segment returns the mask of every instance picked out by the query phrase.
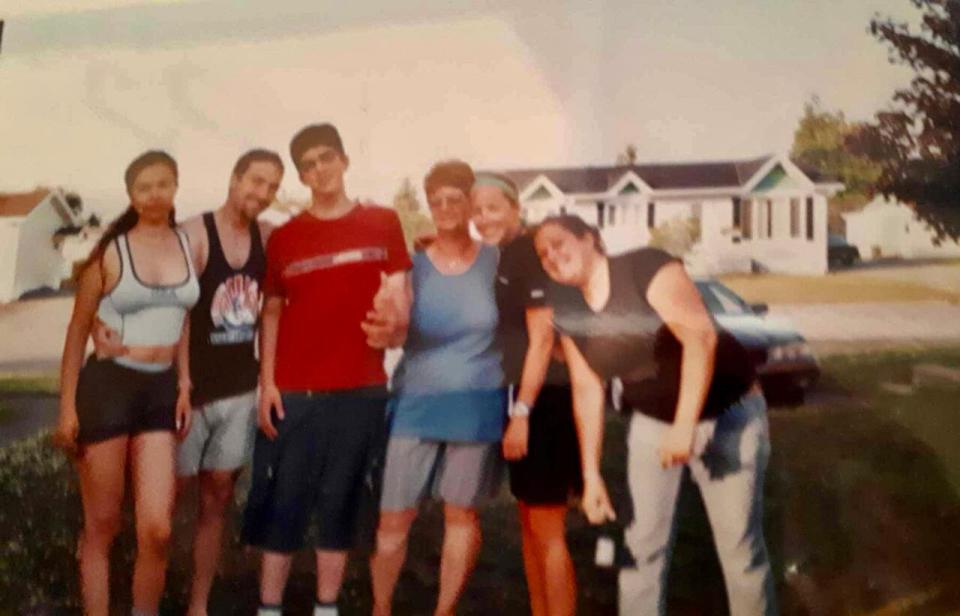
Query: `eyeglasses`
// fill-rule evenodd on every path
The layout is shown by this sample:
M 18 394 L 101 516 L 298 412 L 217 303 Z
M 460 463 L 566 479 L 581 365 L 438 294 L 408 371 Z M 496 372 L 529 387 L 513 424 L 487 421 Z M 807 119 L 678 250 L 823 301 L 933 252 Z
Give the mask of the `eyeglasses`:
M 428 198 L 428 204 L 431 209 L 435 209 L 445 205 L 459 207 L 467 203 L 468 199 L 464 193 L 458 191 L 457 193 L 452 193 L 444 195 L 438 195 L 436 194 Z
M 305 157 L 301 158 L 299 168 L 302 171 L 307 171 L 316 167 L 319 162 L 324 165 L 328 165 L 332 163 L 338 158 L 339 154 L 336 150 L 330 149 L 313 156 Z

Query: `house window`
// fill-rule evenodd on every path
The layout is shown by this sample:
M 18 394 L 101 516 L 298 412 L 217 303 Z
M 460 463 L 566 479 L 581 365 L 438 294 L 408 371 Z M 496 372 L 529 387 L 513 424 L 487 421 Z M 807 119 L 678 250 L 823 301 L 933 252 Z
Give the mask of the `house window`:
M 772 200 L 768 199 L 765 203 L 766 213 L 766 238 L 772 238 L 772 230 L 773 226 L 772 221 L 773 217 L 772 204 Z
M 600 229 L 604 228 L 605 220 L 604 211 L 605 205 L 603 201 L 596 202 L 597 212 L 597 225 Z
M 806 197 L 806 239 L 812 241 L 814 238 L 814 204 L 813 197 Z
M 732 225 L 734 229 L 740 229 L 741 225 L 741 209 L 742 205 L 740 197 L 734 197 L 732 200 Z
M 528 199 L 533 200 L 541 200 L 553 198 L 551 194 L 547 188 L 541 185 L 535 192 L 528 197 Z
M 613 226 L 616 224 L 616 206 L 611 204 L 607 209 L 607 221 L 608 225 Z
M 800 220 L 801 204 L 799 198 L 790 198 L 790 238 L 796 238 L 800 236 Z
M 653 201 L 649 201 L 647 205 L 647 227 L 652 229 L 655 225 L 655 205 Z
M 752 231 L 753 223 L 752 219 L 753 215 L 752 200 L 743 200 L 741 208 L 740 227 L 742 239 L 751 239 L 753 235 Z
M 769 237 L 769 230 L 768 225 L 769 215 L 769 211 L 766 205 L 766 201 L 762 200 L 758 202 L 759 207 L 757 209 L 757 239 L 765 239 Z

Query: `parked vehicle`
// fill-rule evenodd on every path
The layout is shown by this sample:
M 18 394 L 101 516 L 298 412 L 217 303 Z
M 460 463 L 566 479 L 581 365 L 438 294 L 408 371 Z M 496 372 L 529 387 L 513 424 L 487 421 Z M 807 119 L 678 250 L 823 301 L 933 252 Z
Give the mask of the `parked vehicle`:
M 773 402 L 783 401 L 802 402 L 806 392 L 815 384 L 820 375 L 819 365 L 804 337 L 792 327 L 765 318 L 768 308 L 766 304 L 749 304 L 729 288 L 714 279 L 696 279 L 695 283 L 706 305 L 719 325 L 736 337 L 747 349 L 755 363 L 765 395 Z
M 843 236 L 836 234 L 828 234 L 828 268 L 833 269 L 839 267 L 849 267 L 860 261 L 861 257 L 858 248 L 848 243 Z

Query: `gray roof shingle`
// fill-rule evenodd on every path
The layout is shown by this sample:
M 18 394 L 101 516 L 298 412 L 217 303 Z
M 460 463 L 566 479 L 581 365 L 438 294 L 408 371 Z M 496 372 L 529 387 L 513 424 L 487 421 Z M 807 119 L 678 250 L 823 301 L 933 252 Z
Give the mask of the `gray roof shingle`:
M 629 171 L 633 171 L 654 190 L 713 188 L 734 188 L 743 186 L 773 155 L 744 160 L 715 161 L 680 163 L 660 163 L 595 167 L 539 168 L 503 170 L 499 172 L 514 180 L 522 191 L 539 175 L 544 175 L 566 194 L 579 193 L 602 193 L 608 190 Z M 827 181 L 822 175 L 803 169 L 814 182 Z

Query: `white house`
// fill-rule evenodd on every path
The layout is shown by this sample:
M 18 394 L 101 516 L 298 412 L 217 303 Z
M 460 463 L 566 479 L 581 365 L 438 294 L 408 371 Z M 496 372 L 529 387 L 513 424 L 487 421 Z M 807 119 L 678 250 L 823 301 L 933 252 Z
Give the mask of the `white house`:
M 671 219 L 695 219 L 699 222 L 700 240 L 686 257 L 689 268 L 703 274 L 756 270 L 803 274 L 818 274 L 827 272 L 827 198 L 843 188 L 842 184 L 819 177 L 816 173 L 801 170 L 786 155 L 770 155 L 750 160 L 644 164 L 602 167 L 506 170 L 502 172 L 517 183 L 526 221 L 535 224 L 551 214 L 572 213 L 599 227 L 609 251 L 614 254 L 649 243 L 652 230 Z
M 63 267 L 62 278 L 72 277 L 74 264 L 85 260 L 90 254 L 106 230 L 101 226 L 86 225 L 78 230 L 72 228 L 70 233 L 58 235 L 59 249 L 63 259 Z
M 72 208 L 61 190 L 39 189 L 30 193 L 0 194 L 0 302 L 12 301 L 28 291 L 44 287 L 59 288 L 64 270 L 63 257 L 55 245 L 55 236 L 59 228 L 82 225 L 81 212 Z
M 878 196 L 858 211 L 843 214 L 846 227 L 846 238 L 849 243 L 856 246 L 863 260 L 882 257 L 923 258 L 948 257 L 960 257 L 960 244 L 956 241 L 945 239 L 939 244 L 935 243 L 936 234 L 930 226 L 919 218 L 913 209 L 902 203 L 882 196 Z

